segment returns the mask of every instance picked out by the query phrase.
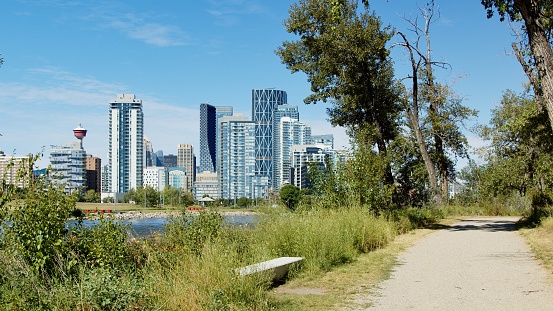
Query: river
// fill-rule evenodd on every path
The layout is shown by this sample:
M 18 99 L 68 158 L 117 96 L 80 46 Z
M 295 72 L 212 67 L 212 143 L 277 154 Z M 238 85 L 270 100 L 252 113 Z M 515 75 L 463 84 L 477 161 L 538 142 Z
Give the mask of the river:
M 167 218 L 139 218 L 133 219 L 116 220 L 125 225 L 130 225 L 130 234 L 134 237 L 145 237 L 157 232 L 164 232 L 164 226 L 167 222 Z M 224 216 L 224 223 L 231 226 L 254 225 L 258 219 L 256 215 L 233 215 L 231 216 Z M 98 220 L 84 220 L 83 223 L 86 226 L 92 226 L 98 223 Z M 70 226 L 76 223 L 76 220 L 72 220 L 68 222 Z

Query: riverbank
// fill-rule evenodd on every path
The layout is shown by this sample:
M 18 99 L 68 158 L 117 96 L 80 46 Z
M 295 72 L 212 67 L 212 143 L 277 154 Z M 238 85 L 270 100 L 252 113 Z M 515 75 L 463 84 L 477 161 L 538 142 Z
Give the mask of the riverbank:
M 165 218 L 178 216 L 182 213 L 179 211 L 163 211 L 153 212 L 131 211 L 123 211 L 119 212 L 103 212 L 86 213 L 84 219 L 89 220 L 96 220 L 102 217 L 109 217 L 118 220 L 138 219 L 153 218 Z M 257 213 L 249 211 L 220 211 L 221 215 L 226 216 L 247 216 L 256 215 Z M 191 214 L 195 214 L 199 213 L 199 211 L 190 211 Z

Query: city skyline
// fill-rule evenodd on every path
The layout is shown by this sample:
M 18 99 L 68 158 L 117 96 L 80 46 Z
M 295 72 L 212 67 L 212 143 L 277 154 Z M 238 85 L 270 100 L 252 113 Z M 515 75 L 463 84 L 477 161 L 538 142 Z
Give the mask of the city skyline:
M 296 1 L 200 1 L 160 5 L 148 2 L 117 1 L 89 4 L 85 2 L 47 0 L 43 1 L 9 1 L 0 13 L 0 27 L 19 30 L 5 33 L 0 39 L 0 52 L 5 61 L 0 70 L 0 147 L 8 155 L 36 154 L 45 145 L 44 154 L 49 154 L 49 145 L 71 140 L 65 130 L 81 123 L 90 130 L 86 150 L 106 163 L 107 149 L 106 103 L 117 93 L 134 93 L 143 100 L 145 117 L 149 120 L 143 133 L 151 139 L 154 149 L 174 154 L 178 143 L 187 143 L 199 147 L 199 103 L 208 103 L 215 106 L 234 106 L 236 111 L 249 116 L 252 89 L 273 87 L 287 91 L 289 104 L 298 105 L 303 116 L 302 121 L 310 125 L 315 133 L 333 133 L 337 150 L 348 141 L 344 130 L 330 127 L 325 111 L 329 104 L 303 105 L 302 100 L 310 94 L 309 85 L 302 73 L 291 74 L 273 52 L 283 41 L 298 39 L 285 31 L 282 21 L 288 17 L 289 6 Z M 480 110 L 479 122 L 487 123 L 491 110 L 499 101 L 505 89 L 520 91 L 527 78 L 509 48 L 514 39 L 505 23 L 486 19 L 485 10 L 478 1 L 466 3 L 439 1 L 441 18 L 431 27 L 435 60 L 449 62 L 451 69 L 437 72 L 440 79 L 445 78 L 465 100 L 467 106 Z M 385 23 L 404 31 L 408 27 L 401 17 L 412 18 L 418 13 L 417 2 L 407 3 L 376 1 L 370 6 Z M 396 48 L 392 53 L 398 78 L 404 77 L 407 63 L 402 51 Z M 474 146 L 480 143 L 469 132 L 469 142 Z M 42 168 L 48 164 L 47 155 L 39 163 Z

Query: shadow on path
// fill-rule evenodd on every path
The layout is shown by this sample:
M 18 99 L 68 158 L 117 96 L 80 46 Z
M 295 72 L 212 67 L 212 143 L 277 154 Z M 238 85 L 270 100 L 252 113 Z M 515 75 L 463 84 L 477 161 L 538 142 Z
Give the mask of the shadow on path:
M 514 231 L 518 230 L 517 225 L 516 226 L 517 220 L 496 219 L 468 219 L 466 220 L 462 220 L 458 223 L 448 226 L 444 229 L 451 231 L 465 231 L 476 230 L 492 232 Z

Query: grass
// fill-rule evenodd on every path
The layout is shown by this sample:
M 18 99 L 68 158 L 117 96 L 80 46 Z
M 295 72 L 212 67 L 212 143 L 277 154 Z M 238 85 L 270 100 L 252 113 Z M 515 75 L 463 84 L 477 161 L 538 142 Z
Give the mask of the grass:
M 336 267 L 330 271 L 296 278 L 272 290 L 271 295 L 277 302 L 276 310 L 282 311 L 303 310 L 310 310 L 317 311 L 343 309 L 364 309 L 371 305 L 370 295 L 375 293 L 376 286 L 382 281 L 388 278 L 396 263 L 397 255 L 434 230 L 431 229 L 418 229 L 398 236 L 387 246 L 367 253 L 361 254 L 350 263 Z M 452 218 L 440 223 L 444 225 L 454 222 Z
M 543 267 L 547 269 L 551 273 L 553 279 L 553 217 L 549 217 L 542 220 L 539 226 L 532 228 L 524 228 L 519 231 L 529 244 L 537 259 L 539 259 Z

